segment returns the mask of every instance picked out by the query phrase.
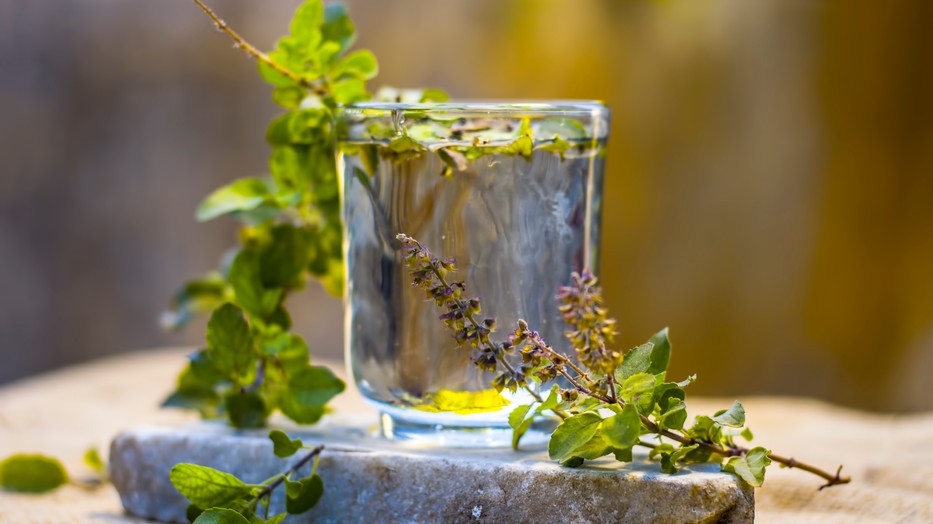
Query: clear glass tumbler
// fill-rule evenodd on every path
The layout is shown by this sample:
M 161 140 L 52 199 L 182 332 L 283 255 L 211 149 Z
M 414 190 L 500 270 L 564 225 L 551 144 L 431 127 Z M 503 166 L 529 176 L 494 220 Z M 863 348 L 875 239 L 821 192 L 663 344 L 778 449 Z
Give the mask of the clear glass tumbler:
M 559 285 L 567 284 L 571 271 L 598 270 L 605 144 L 608 136 L 609 110 L 598 102 L 558 101 L 545 103 L 500 103 L 478 102 L 417 104 L 369 102 L 348 106 L 338 114 L 338 175 L 342 183 L 347 273 L 345 348 L 350 375 L 363 396 L 381 411 L 381 431 L 386 437 L 452 446 L 508 446 L 512 438 L 507 416 L 514 406 L 530 400 L 526 391 L 498 393 L 489 386 L 493 375 L 474 366 L 441 320 L 434 302 L 426 300 L 422 289 L 413 288 L 396 235 L 402 232 L 421 241 L 439 257 L 455 259 L 458 271 L 452 278 L 465 281 L 467 296 L 481 297 L 483 316 L 496 316 L 503 340 L 521 317 L 555 347 L 568 349 L 554 296 Z M 523 443 L 545 442 L 550 429 L 546 422 L 526 433 Z

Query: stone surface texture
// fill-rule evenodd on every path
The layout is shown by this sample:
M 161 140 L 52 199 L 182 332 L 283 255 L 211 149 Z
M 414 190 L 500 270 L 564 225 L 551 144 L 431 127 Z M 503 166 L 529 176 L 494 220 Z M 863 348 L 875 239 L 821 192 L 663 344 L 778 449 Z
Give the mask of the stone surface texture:
M 547 459 L 544 452 L 514 452 L 510 450 L 419 449 L 388 446 L 357 428 L 330 427 L 316 434 L 288 433 L 302 436 L 307 443 L 325 442 L 319 472 L 325 482 L 325 497 L 310 513 L 290 519 L 294 522 L 373 522 L 396 523 L 421 522 L 546 522 L 561 523 L 641 522 L 662 523 L 701 522 L 745 523 L 754 521 L 754 490 L 732 476 L 719 472 L 717 466 L 703 466 L 673 475 L 661 474 L 656 463 L 645 461 L 628 466 L 606 460 L 581 469 L 563 468 Z M 298 458 L 276 459 L 265 433 L 236 433 L 216 425 L 196 425 L 184 429 L 154 428 L 133 430 L 116 437 L 111 450 L 112 478 L 127 510 L 135 515 L 162 520 L 183 521 L 186 502 L 168 481 L 168 471 L 174 463 L 191 462 L 232 472 L 248 482 L 259 482 L 287 469 Z M 282 508 L 281 492 L 272 507 Z
M 799 471 L 774 468 L 768 471 L 765 485 L 756 491 L 756 521 L 767 524 L 933 522 L 933 427 L 933 413 L 902 415 L 864 413 L 812 400 L 793 398 L 741 397 L 758 444 L 830 468 L 842 463 L 854 479 L 851 485 L 816 491 L 820 480 Z M 104 453 L 114 436 L 125 430 L 144 425 L 179 427 L 195 423 L 197 417 L 190 412 L 157 409 L 160 401 L 169 393 L 190 349 L 182 348 L 133 352 L 56 371 L 0 387 L 0 457 L 17 452 L 43 452 L 60 457 L 74 478 L 90 474 L 81 461 L 83 450 L 94 444 Z M 144 524 L 147 520 L 125 514 L 118 493 L 108 485 L 91 491 L 72 484 L 50 494 L 37 497 L 0 491 L 0 522 L 21 524 L 44 523 Z M 708 413 L 729 405 L 733 399 L 696 398 L 690 400 L 690 413 Z M 335 416 L 361 409 L 359 397 L 351 390 L 336 399 Z M 325 363 L 339 370 L 340 364 Z

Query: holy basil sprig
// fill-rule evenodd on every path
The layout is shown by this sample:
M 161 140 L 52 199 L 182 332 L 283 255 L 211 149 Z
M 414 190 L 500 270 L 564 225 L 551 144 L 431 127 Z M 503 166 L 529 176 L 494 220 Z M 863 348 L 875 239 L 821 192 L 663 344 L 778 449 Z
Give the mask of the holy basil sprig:
M 239 179 L 214 191 L 199 206 L 195 215 L 201 222 L 226 215 L 241 221 L 240 244 L 227 257 L 219 270 L 185 284 L 173 297 L 172 308 L 163 318 L 167 328 L 179 329 L 199 314 L 210 312 L 205 348 L 191 355 L 188 366 L 179 375 L 175 391 L 165 400 L 164 405 L 198 410 L 205 417 L 225 417 L 236 427 L 262 427 L 268 415 L 277 410 L 298 423 L 313 424 L 326 412 L 326 403 L 345 387 L 327 368 L 310 366 L 307 343 L 291 330 L 291 319 L 285 304 L 290 294 L 303 288 L 309 278 L 316 278 L 333 296 L 343 293 L 342 241 L 333 116 L 339 106 L 369 99 L 366 82 L 378 73 L 378 65 L 370 50 L 348 51 L 355 39 L 355 27 L 343 5 L 307 0 L 296 9 L 288 35 L 280 39 L 271 53 L 263 53 L 241 37 L 200 0 L 192 0 L 241 48 L 257 59 L 260 76 L 273 87 L 273 100 L 286 110 L 267 127 L 266 139 L 272 147 L 268 177 Z M 422 100 L 442 96 L 430 89 L 421 96 Z
M 802 462 L 775 454 L 763 447 L 748 448 L 737 444 L 736 439 L 752 440 L 752 434 L 745 426 L 745 410 L 739 402 L 710 416 L 698 415 L 692 425 L 686 425 L 687 417 L 685 388 L 695 377 L 674 383 L 666 377 L 672 348 L 666 328 L 653 336 L 649 341 L 624 353 L 612 349 L 616 321 L 608 317 L 596 277 L 587 272 L 571 275 L 571 285 L 560 288 L 557 298 L 575 358 L 554 349 L 522 319 L 504 342 L 490 337 L 496 328 L 495 318 L 479 318 L 480 299 L 465 296 L 465 284 L 448 280 L 455 267 L 453 261 L 437 259 L 418 240 L 399 234 L 414 286 L 422 288 L 443 312 L 439 317 L 452 331 L 459 346 L 469 348 L 472 362 L 481 369 L 495 373 L 492 385 L 497 391 L 525 389 L 535 401 L 515 408 L 509 417 L 515 448 L 536 416 L 549 415 L 561 420 L 548 442 L 549 457 L 566 466 L 574 467 L 610 454 L 620 461 L 631 463 L 635 446 L 648 448 L 650 457 L 658 459 L 664 473 L 676 473 L 682 464 L 716 462 L 754 487 L 762 484 L 767 466 L 773 462 L 813 473 L 826 481 L 822 488 L 850 482 L 848 477 L 840 476 L 841 466 L 834 475 Z M 546 399 L 538 393 L 539 386 L 553 384 Z
M 340 105 L 368 99 L 365 82 L 378 72 L 377 62 L 369 50 L 348 51 L 356 36 L 353 24 L 343 5 L 310 0 L 299 6 L 290 24 L 290 34 L 280 39 L 271 53 L 265 55 L 240 37 L 199 0 L 194 0 L 238 45 L 257 58 L 260 76 L 274 87 L 273 100 L 287 110 L 270 124 L 266 137 L 272 148 L 269 177 L 239 179 L 213 192 L 198 207 L 196 217 L 202 221 L 228 215 L 241 221 L 240 243 L 220 270 L 185 285 L 174 297 L 172 311 L 165 316 L 168 327 L 179 328 L 199 313 L 212 311 L 207 327 L 206 347 L 193 354 L 178 379 L 177 387 L 163 405 L 197 409 L 205 417 L 225 416 L 235 427 L 259 427 L 275 409 L 299 423 L 313 424 L 324 414 L 328 400 L 345 389 L 343 382 L 327 369 L 310 365 L 308 346 L 300 336 L 291 332 L 291 319 L 285 305 L 288 295 L 303 288 L 309 277 L 317 278 L 332 295 L 342 292 L 341 230 L 332 113 Z
M 169 477 L 172 484 L 190 503 L 186 512 L 188 519 L 195 524 L 248 524 L 252 523 L 279 524 L 290 514 L 302 514 L 312 509 L 323 496 L 324 486 L 322 479 L 317 473 L 319 457 L 324 446 L 307 447 L 298 439 L 293 440 L 282 431 L 274 430 L 269 433 L 275 455 L 281 458 L 291 457 L 301 450 L 308 450 L 303 456 L 285 471 L 259 484 L 249 484 L 231 474 L 201 465 L 186 463 L 177 464 L 171 469 Z M 285 491 L 285 512 L 269 517 L 272 493 L 283 484 Z M 305 466 L 312 461 L 311 472 L 302 478 L 294 479 L 299 471 Z

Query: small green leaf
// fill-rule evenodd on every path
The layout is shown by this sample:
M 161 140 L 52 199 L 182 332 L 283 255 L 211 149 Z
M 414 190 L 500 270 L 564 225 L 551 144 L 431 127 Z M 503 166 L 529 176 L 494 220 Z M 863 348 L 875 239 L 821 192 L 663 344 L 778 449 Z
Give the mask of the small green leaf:
M 574 456 L 559 462 L 561 466 L 572 468 L 576 468 L 582 465 L 586 461 L 582 457 Z
M 661 468 L 664 473 L 673 474 L 678 471 L 677 462 L 700 446 L 696 444 L 688 446 L 684 446 L 670 453 L 661 453 Z
M 341 104 L 350 104 L 362 101 L 368 100 L 369 96 L 365 86 L 365 81 L 355 78 L 351 78 L 334 82 L 331 87 L 332 91 L 332 95 L 335 101 Z
M 269 432 L 269 437 L 273 443 L 274 449 L 274 454 L 279 457 L 290 457 L 303 447 L 303 442 L 299 439 L 292 440 L 286 433 L 279 430 L 273 430 Z
M 572 452 L 574 456 L 587 460 L 594 460 L 609 454 L 613 452 L 612 447 L 601 437 L 599 433 L 596 433 L 585 443 L 577 448 Z
M 736 400 L 728 410 L 721 410 L 715 413 L 712 419 L 720 424 L 724 426 L 739 428 L 745 424 L 745 412 L 744 408 L 740 402 Z
M 276 515 L 266 520 L 264 524 L 279 524 L 283 522 L 287 515 L 287 513 L 281 513 L 283 514 Z
M 595 412 L 584 412 L 565 419 L 554 431 L 549 441 L 548 449 L 550 458 L 561 462 L 573 456 L 573 451 L 587 442 L 596 434 L 603 419 Z
M 746 441 L 751 442 L 754 438 L 754 436 L 750 428 L 746 427 L 740 432 L 740 434 Z
M 438 89 L 424 89 L 421 93 L 419 101 L 420 103 L 435 102 L 445 102 L 449 100 L 449 95 L 442 90 Z
M 668 429 L 680 430 L 682 429 L 688 415 L 684 401 L 675 397 L 671 397 L 662 409 L 661 413 L 657 418 L 662 427 Z
M 107 468 L 96 447 L 90 447 L 85 452 L 83 456 L 83 462 L 93 471 L 101 475 L 105 475 Z
M 51 491 L 65 484 L 68 480 L 68 476 L 63 466 L 57 459 L 39 454 L 15 454 L 0 462 L 0 486 L 9 491 L 40 493 Z
M 522 437 L 530 427 L 534 417 L 525 418 L 532 407 L 532 404 L 518 405 L 510 414 L 508 419 L 510 427 L 513 429 L 512 440 L 512 448 L 517 450 Z
M 764 480 L 765 472 L 766 467 L 771 464 L 771 459 L 768 457 L 769 451 L 762 447 L 755 447 L 748 451 L 745 456 L 739 457 L 730 457 L 722 466 L 722 470 L 728 472 L 735 474 L 741 478 L 750 485 L 756 487 L 761 486 Z
M 315 506 L 323 495 L 324 487 L 321 477 L 315 474 L 310 477 L 301 480 L 301 489 L 297 496 L 286 495 L 286 511 L 290 514 L 300 514 L 306 512 Z
M 246 373 L 257 358 L 253 351 L 250 329 L 240 309 L 232 304 L 226 303 L 213 312 L 207 326 L 206 340 L 211 354 L 211 361 L 217 370 L 232 378 L 237 378 Z
M 288 86 L 286 87 L 278 87 L 273 90 L 272 98 L 275 103 L 280 106 L 290 110 L 298 109 L 302 101 L 306 97 L 306 92 L 302 88 L 295 86 Z
M 324 7 L 324 23 L 322 27 L 323 36 L 325 40 L 335 42 L 339 45 L 339 51 L 347 50 L 355 40 L 355 28 L 345 6 L 340 3 L 330 3 Z
M 259 259 L 260 273 L 262 283 L 265 288 L 295 287 L 311 259 L 313 243 L 313 235 L 308 229 L 296 227 L 289 224 L 278 224 L 271 229 L 271 241 L 261 250 Z
M 510 412 L 508 419 L 509 425 L 514 429 L 518 427 L 525 418 L 528 412 L 531 410 L 532 406 L 531 404 L 524 404 L 518 406 Z
M 303 488 L 303 484 L 299 481 L 292 481 L 286 478 L 285 483 L 285 489 L 287 497 L 296 498 L 299 496 Z
M 641 421 L 637 410 L 633 404 L 626 404 L 620 413 L 608 418 L 602 422 L 600 433 L 604 440 L 613 447 L 623 449 L 632 447 L 637 442 L 641 429 Z
M 654 375 L 646 373 L 638 373 L 627 378 L 620 386 L 619 395 L 628 402 L 637 404 L 637 406 L 642 412 L 649 413 L 653 410 L 653 394 L 656 383 L 656 379 Z
M 263 399 L 255 392 L 242 393 L 233 389 L 225 395 L 225 409 L 228 419 L 232 426 L 239 428 L 258 428 L 264 426 L 267 410 Z
M 212 508 L 200 513 L 192 524 L 251 524 L 248 519 L 234 510 L 222 508 Z
M 570 143 L 555 134 L 553 142 L 539 146 L 538 149 L 559 154 L 560 158 L 564 160 L 564 153 L 571 148 Z
M 392 140 L 388 146 L 390 150 L 396 153 L 419 152 L 426 149 L 424 146 L 407 135 L 402 135 Z
M 169 478 L 174 487 L 193 504 L 200 508 L 213 508 L 227 504 L 235 500 L 246 496 L 250 493 L 251 487 L 233 475 L 209 467 L 187 463 L 180 463 L 172 467 Z
M 260 252 L 253 248 L 244 248 L 237 254 L 231 266 L 229 278 L 230 283 L 233 288 L 237 303 L 251 314 L 263 318 L 273 313 L 277 308 L 282 296 L 282 288 L 268 289 L 263 285 L 260 263 Z
M 339 79 L 346 77 L 367 80 L 371 79 L 378 74 L 378 65 L 375 57 L 371 51 L 363 49 L 355 51 L 347 55 L 336 62 L 331 73 L 332 78 Z
M 625 356 L 622 363 L 617 369 L 615 373 L 615 377 L 618 382 L 623 382 L 630 377 L 640 373 L 647 373 L 651 365 L 651 353 L 653 348 L 653 344 L 649 342 L 631 349 Z
M 196 218 L 200 221 L 206 221 L 229 213 L 252 210 L 263 204 L 270 195 L 266 184 L 261 180 L 254 178 L 244 178 L 235 181 L 214 191 L 197 207 Z
M 651 364 L 647 372 L 655 375 L 666 372 L 669 364 L 671 353 L 671 346 L 669 338 L 669 331 L 666 326 L 648 340 L 653 345 L 651 355 Z
M 538 408 L 538 411 L 544 411 L 556 408 L 559 403 L 560 405 L 560 396 L 557 392 L 560 388 L 556 384 L 553 386 L 551 386 L 551 390 L 547 396 Z
M 189 503 L 186 509 L 186 517 L 189 522 L 195 522 L 198 517 L 205 511 L 193 504 Z
M 289 382 L 289 394 L 301 405 L 309 407 L 322 407 L 335 396 L 345 390 L 345 383 L 335 376 L 328 368 L 320 366 L 309 366 L 291 375 Z
M 322 38 L 321 30 L 321 26 L 324 19 L 324 8 L 321 0 L 305 0 L 296 10 L 290 23 L 290 33 L 301 45 L 312 47 L 318 46 Z

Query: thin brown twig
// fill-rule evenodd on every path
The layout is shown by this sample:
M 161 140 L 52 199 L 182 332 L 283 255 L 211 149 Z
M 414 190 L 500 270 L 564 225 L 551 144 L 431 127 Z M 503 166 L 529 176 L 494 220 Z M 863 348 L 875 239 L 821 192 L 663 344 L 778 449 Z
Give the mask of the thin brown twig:
M 272 60 L 269 56 L 261 51 L 244 39 L 224 21 L 210 8 L 200 0 L 191 0 L 197 5 L 212 19 L 218 29 L 226 34 L 235 42 L 235 46 L 241 48 L 251 56 L 267 65 L 296 83 L 302 87 L 322 96 L 327 94 L 320 86 L 304 78 L 298 74 Z

